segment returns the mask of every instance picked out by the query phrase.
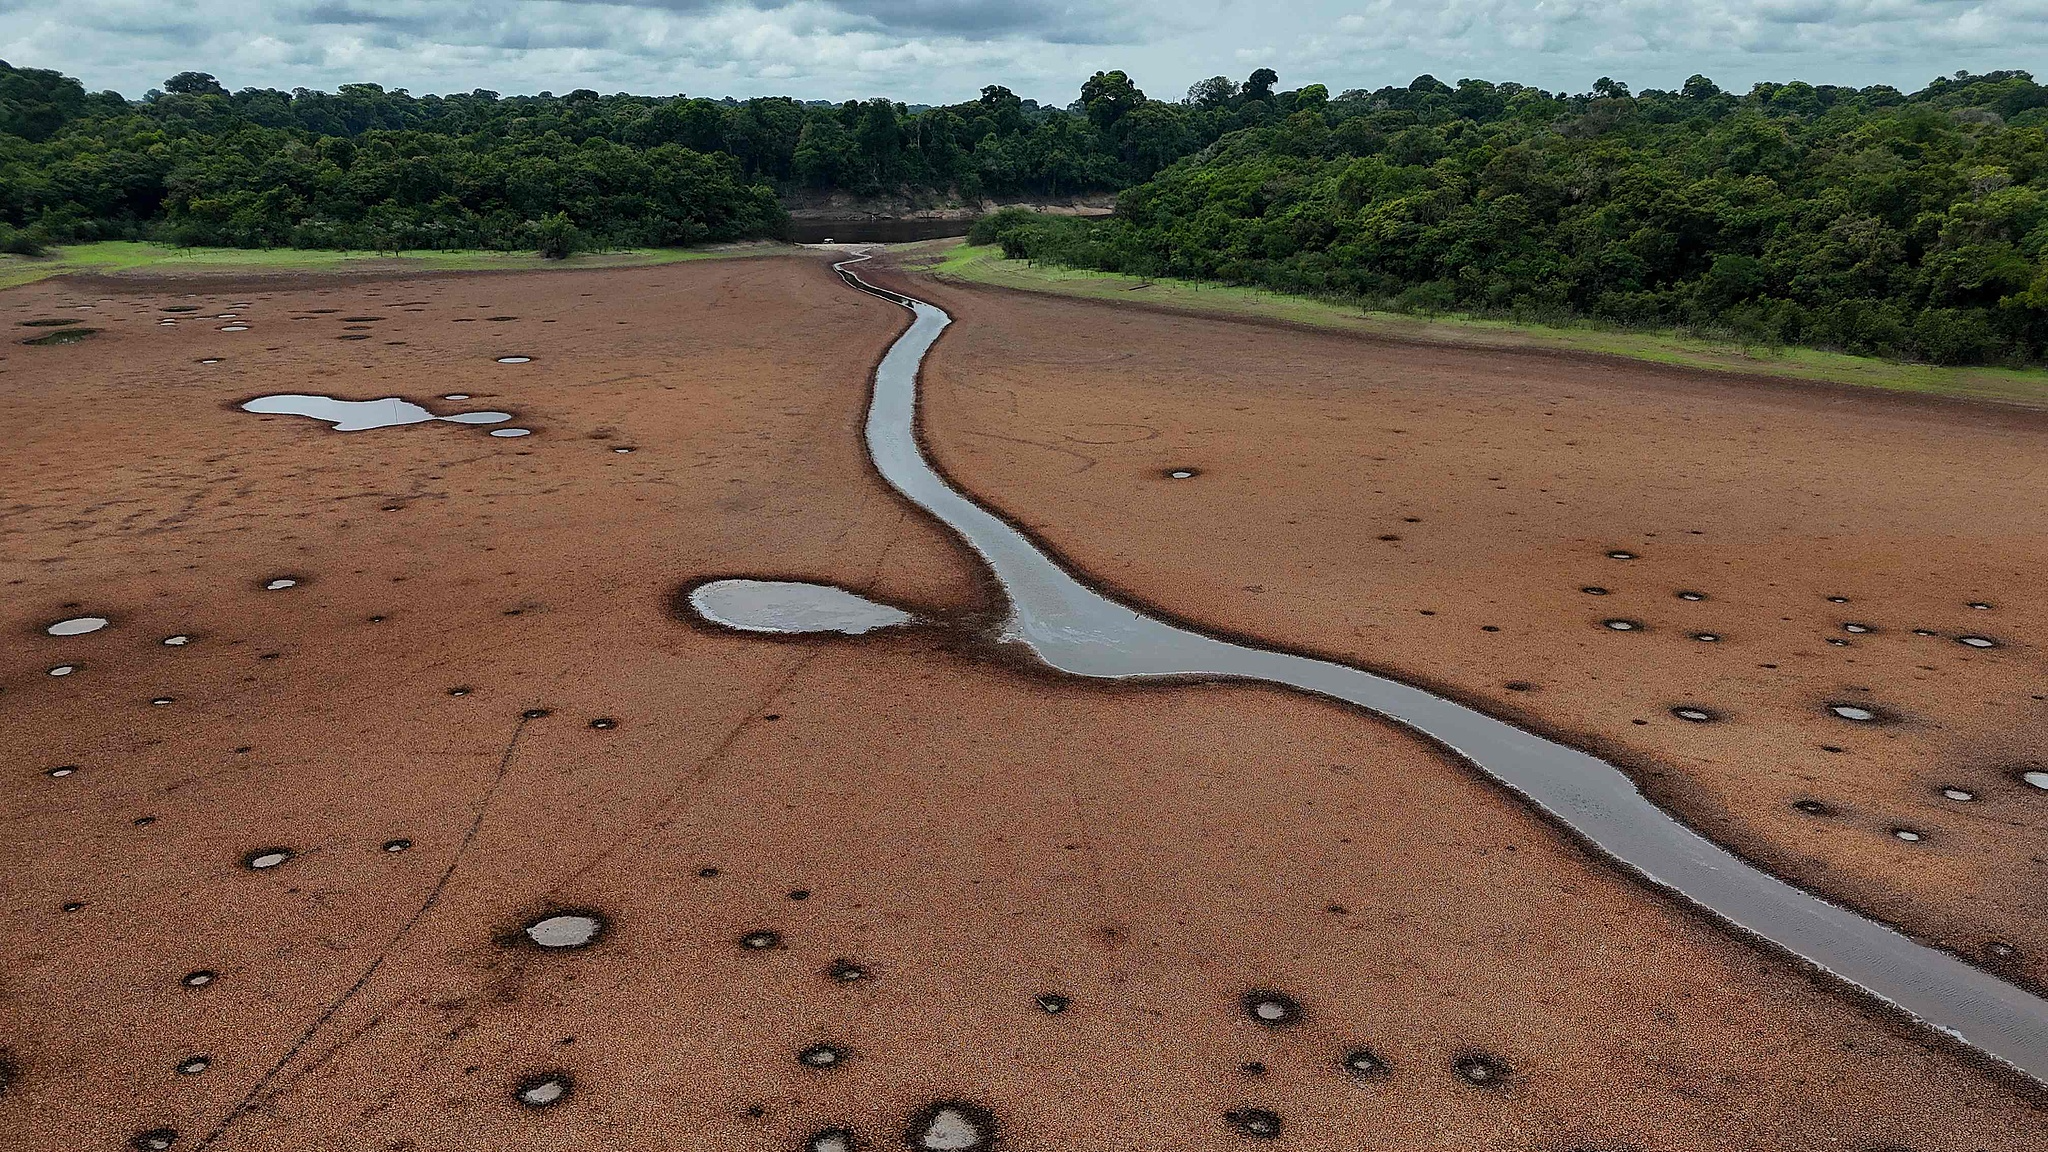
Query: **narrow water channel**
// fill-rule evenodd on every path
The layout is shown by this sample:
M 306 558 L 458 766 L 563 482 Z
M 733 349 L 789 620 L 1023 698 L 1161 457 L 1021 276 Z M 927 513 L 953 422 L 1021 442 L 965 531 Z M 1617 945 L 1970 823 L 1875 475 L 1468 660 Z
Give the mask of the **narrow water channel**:
M 1266 682 L 1344 701 L 1402 724 L 1452 749 L 1638 875 L 2029 1075 L 2048 1083 L 2048 1001 L 1787 883 L 1722 849 L 1647 800 L 1618 768 L 1594 756 L 1556 743 L 1410 685 L 1341 664 L 1227 642 L 1151 618 L 1086 586 L 1015 528 L 947 483 L 924 458 L 915 435 L 918 374 L 925 355 L 952 319 L 939 307 L 870 285 L 852 270 L 864 254 L 833 266 L 848 285 L 900 304 L 916 316 L 877 367 L 864 435 L 872 460 L 886 482 L 959 534 L 988 564 L 1011 602 L 1004 640 L 1025 644 L 1053 669 L 1091 678 L 1200 677 Z

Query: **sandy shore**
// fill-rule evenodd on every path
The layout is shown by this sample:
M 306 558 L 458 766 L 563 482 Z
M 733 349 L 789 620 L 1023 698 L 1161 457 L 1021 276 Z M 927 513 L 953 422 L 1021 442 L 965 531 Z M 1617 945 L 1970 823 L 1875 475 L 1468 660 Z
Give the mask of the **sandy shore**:
M 940 626 L 858 640 L 764 642 L 675 620 L 674 590 L 709 575 L 777 575 L 836 583 L 949 622 L 987 611 L 990 597 L 972 561 L 872 477 L 856 438 L 868 367 L 901 325 L 900 311 L 842 288 L 816 259 L 791 258 L 619 270 L 248 286 L 43 284 L 0 295 L 8 320 L 82 316 L 102 333 L 79 344 L 0 352 L 12 488 L 0 537 L 9 642 L 0 681 L 9 875 L 0 940 L 0 1119 L 24 1149 L 114 1148 L 161 1129 L 175 1148 L 789 1148 L 843 1125 L 867 1148 L 900 1147 L 918 1109 L 952 1098 L 988 1108 L 1010 1150 L 1231 1146 L 1263 1109 L 1300 1148 L 2020 1148 L 2041 1098 L 1644 893 L 1467 770 L 1400 732 L 1341 708 L 1264 689 L 1103 687 L 1031 672 Z M 1479 588 L 1476 545 L 1374 578 L 1335 542 L 1365 496 L 1322 489 L 1335 513 L 1303 515 L 1317 482 L 1222 435 L 1165 446 L 1078 446 L 1070 425 L 1160 422 L 1170 390 L 1149 384 L 1206 359 L 1218 394 L 1233 370 L 1333 356 L 1311 340 L 1242 328 L 1181 351 L 1127 314 L 1053 315 L 975 297 L 933 359 L 935 448 L 981 495 L 1028 520 L 1041 501 L 1048 539 L 1128 586 L 1183 564 L 1157 602 L 1258 635 L 1341 602 L 1379 661 L 1401 627 L 1366 619 L 1433 578 L 1438 628 L 1463 628 L 1461 596 L 1494 597 L 1530 654 L 1530 718 L 1571 728 L 1556 699 L 1599 713 L 1569 671 L 1628 643 L 1672 646 L 1649 518 L 1612 526 L 1642 560 L 1581 559 L 1651 631 L 1612 637 L 1548 601 L 1519 553 L 1507 587 Z M 1855 815 L 1786 826 L 1829 876 L 1882 876 L 1890 843 L 1859 853 L 1881 761 L 1933 737 L 1906 722 L 1856 736 L 1836 785 Z M 354 433 L 234 407 L 268 391 L 509 410 L 525 439 L 440 422 Z M 1989 654 L 1931 649 L 1915 717 L 2026 656 L 2027 610 L 1987 568 Z M 1751 739 L 1725 693 L 1730 723 L 1612 734 L 1654 749 L 1677 798 L 1707 804 L 1714 773 Z M 2024 876 L 2001 890 L 1934 812 L 1919 857 L 1983 887 L 1973 901 L 1901 884 L 1904 908 L 2018 917 Z M 540 950 L 520 929 L 562 911 L 600 915 L 606 930 L 586 949 Z M 1418 631 L 1445 683 L 1499 654 Z M 1261 988 L 1294 998 L 1300 1019 L 1268 1028 L 1242 1003 Z M 1777 843 L 1761 803 L 1719 814 L 1766 849 Z M 2031 532 L 2016 498 L 1953 521 Z M 1594 669 L 1648 692 L 1670 658 Z M 1718 567 L 1702 610 L 1736 610 L 1744 584 Z M 1871 659 L 1907 641 L 1889 631 L 1814 660 Z M 1278 503 L 1214 500 L 1235 467 Z M 1173 488 L 1155 472 L 1200 445 L 1202 476 Z M 514 1093 L 552 1075 L 569 1087 L 550 1107 L 521 1106 Z M 86 612 L 112 625 L 69 639 L 39 629 Z M 1984 813 L 2025 812 L 1986 779 Z M 1363 1049 L 1390 1069 L 1361 1077 L 1341 1062 Z M 1313 538 L 1278 535 L 1285 518 L 1320 525 Z M 1731 622 L 1724 656 L 1757 651 Z M 819 1044 L 839 1057 L 822 1070 L 798 1059 Z M 1806 739 L 1790 705 L 1776 739 Z

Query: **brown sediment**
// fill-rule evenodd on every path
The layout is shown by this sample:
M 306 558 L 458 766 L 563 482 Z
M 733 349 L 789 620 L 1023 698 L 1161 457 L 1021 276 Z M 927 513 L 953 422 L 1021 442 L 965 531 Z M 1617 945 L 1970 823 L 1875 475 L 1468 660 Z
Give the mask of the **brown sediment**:
M 1590 357 L 1427 347 L 933 283 L 919 276 L 914 287 L 959 318 L 925 365 L 923 439 L 950 476 L 1119 596 L 1207 631 L 1329 656 L 1420 684 L 1622 763 L 1656 802 L 1776 873 L 1973 959 L 1986 938 L 2014 939 L 2037 966 L 2048 943 L 2033 886 L 2048 800 L 2010 782 L 2011 766 L 2048 760 L 2040 636 L 2048 609 L 2026 596 L 2048 556 L 2048 519 L 2027 478 L 2048 459 L 2048 416 L 1775 381 L 1743 381 Z M 1903 819 L 1945 830 L 1947 843 L 1900 844 L 1887 830 Z M 2000 649 L 1970 649 L 1956 638 L 1996 619 Z M 1858 815 L 1824 822 L 1791 807 L 1803 796 Z M 1842 702 L 1870 709 L 1880 722 L 1850 722 L 1828 711 Z M 1134 426 L 1148 434 L 1111 443 L 1093 430 Z M 1955 781 L 1979 794 L 1967 805 L 1940 796 Z M 1201 479 L 1161 480 L 1167 467 L 1202 467 Z M 1686 722 L 1673 705 L 1707 711 L 1712 723 Z M 2037 986 L 2045 968 L 2001 968 Z
M 679 624 L 673 590 L 706 577 L 765 572 L 834 584 L 944 620 L 989 620 L 996 606 L 978 563 L 874 478 L 859 450 L 868 369 L 902 325 L 900 311 L 846 290 L 817 261 L 767 261 L 323 285 L 247 295 L 252 332 L 225 335 L 133 318 L 177 298 L 45 282 L 0 298 L 39 312 L 86 301 L 110 317 L 103 341 L 0 360 L 21 490 L 0 530 L 16 654 L 0 670 L 1 798 L 15 855 L 0 928 L 0 1048 L 10 1052 L 9 1146 L 90 1149 L 174 1129 L 178 1148 L 434 1147 L 787 1149 L 842 1128 L 863 1148 L 894 1148 L 945 1117 L 1015 1150 L 1203 1146 L 1234 1138 L 1224 1118 L 1271 1112 L 1287 1146 L 1425 1148 L 2005 1147 L 2039 1121 L 2036 1098 L 1638 889 L 1447 756 L 1353 710 L 1262 687 L 1093 684 L 1036 670 L 965 625 L 787 645 Z M 531 412 L 542 433 L 511 443 L 440 423 L 339 434 L 312 420 L 229 412 L 220 399 L 259 390 L 416 399 L 464 391 Z M 409 341 L 404 352 L 328 340 L 341 314 L 368 314 L 402 291 L 431 303 L 381 323 Z M 510 314 L 547 360 L 510 369 L 456 315 Z M 603 932 L 581 949 L 520 945 L 524 926 L 564 913 L 602 919 Z M 1609 638 L 1583 608 L 1557 644 L 1686 640 L 1674 626 Z M 83 603 L 117 624 L 77 638 L 23 632 Z M 1455 1062 L 1477 1051 L 1513 1074 L 1477 1092 Z M 1247 1015 L 1246 994 L 1284 993 L 1287 1028 Z M 824 1075 L 795 1056 L 822 1041 L 857 1056 Z M 1912 850 L 1941 852 L 1952 836 L 1925 816 L 1870 818 L 1942 832 Z M 1196 492 L 1219 475 L 1169 482 L 1149 460 L 1136 482 Z M 552 1079 L 569 1090 L 535 1109 L 519 1093 Z M 1618 608 L 1660 622 L 1604 569 Z M 288 863 L 251 871 L 245 857 L 289 845 Z M 231 370 L 191 363 L 237 340 Z M 964 322 L 933 359 L 941 365 L 975 334 Z M 203 1077 L 175 1070 L 193 1052 L 211 1058 Z M 614 455 L 600 429 L 642 448 Z

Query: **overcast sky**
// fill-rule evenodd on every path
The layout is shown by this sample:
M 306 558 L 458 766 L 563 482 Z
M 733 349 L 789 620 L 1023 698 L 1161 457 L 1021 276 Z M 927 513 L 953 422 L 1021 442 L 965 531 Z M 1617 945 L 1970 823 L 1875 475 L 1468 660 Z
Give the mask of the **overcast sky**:
M 778 94 L 835 99 L 876 95 L 929 104 L 967 99 L 988 83 L 1002 83 L 1027 96 L 1064 105 L 1093 70 L 1121 67 L 1153 97 L 1175 99 L 1199 78 L 1272 66 L 1286 88 L 1321 81 L 1333 91 L 1405 82 L 1424 71 L 1450 82 L 1469 75 L 1579 93 L 1604 74 L 1636 87 L 1674 88 L 1695 71 L 1737 90 L 1764 79 L 1919 87 L 1939 73 L 2037 67 L 2048 60 L 2045 0 L 1175 0 L 1064 3 L 1057 0 L 42 0 L 0 0 L 0 57 L 16 65 L 54 68 L 133 97 L 183 69 L 212 72 L 230 87 L 325 87 L 362 80 L 423 93 L 487 88 L 510 94 L 576 89 L 713 96 Z

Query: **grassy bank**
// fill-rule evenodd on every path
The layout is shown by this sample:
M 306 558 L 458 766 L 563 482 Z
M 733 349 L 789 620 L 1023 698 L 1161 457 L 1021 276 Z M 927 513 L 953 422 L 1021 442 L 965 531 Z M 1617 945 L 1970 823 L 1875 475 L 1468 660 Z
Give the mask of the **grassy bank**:
M 44 257 L 0 256 L 0 289 L 63 274 L 174 276 L 230 275 L 328 271 L 341 272 L 470 271 L 637 266 L 713 258 L 757 255 L 786 249 L 786 245 L 768 241 L 738 243 L 686 249 L 634 249 L 575 255 L 563 260 L 547 260 L 531 252 L 455 251 L 422 250 L 384 253 L 281 249 L 182 248 L 147 242 L 105 241 L 54 248 Z
M 1486 319 L 1363 311 L 1353 305 L 1256 289 L 1038 265 L 1003 258 L 998 247 L 936 242 L 904 250 L 906 265 L 957 281 L 1096 300 L 1143 303 L 1203 314 L 1275 319 L 1423 342 L 1509 348 L 1543 348 L 1605 354 L 1691 368 L 1842 383 L 2048 409 L 2048 370 L 1937 366 L 1904 363 L 1809 349 L 1751 347 L 1666 332 L 1547 326 Z

